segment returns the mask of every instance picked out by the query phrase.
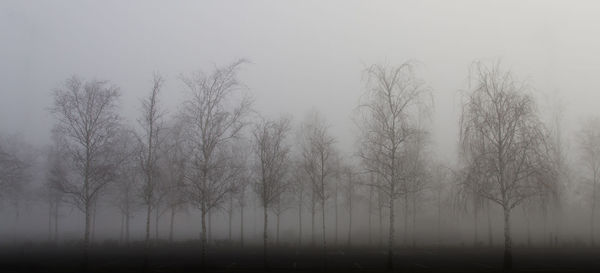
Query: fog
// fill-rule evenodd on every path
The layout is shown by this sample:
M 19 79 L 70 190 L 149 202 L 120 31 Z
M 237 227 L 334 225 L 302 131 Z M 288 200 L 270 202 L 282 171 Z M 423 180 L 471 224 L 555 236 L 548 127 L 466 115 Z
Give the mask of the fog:
M 184 121 L 194 114 L 186 111 L 195 92 L 189 83 L 198 74 L 209 78 L 239 60 L 245 60 L 234 69 L 234 94 L 223 101 L 224 109 L 232 111 L 245 95 L 252 103 L 245 113 L 240 132 L 230 133 L 235 142 L 223 136 L 232 161 L 245 155 L 245 172 L 235 174 L 245 181 L 243 218 L 237 202 L 229 219 L 230 197 L 217 200 L 207 211 L 207 248 L 240 243 L 242 232 L 247 245 L 263 246 L 264 197 L 258 191 L 270 181 L 310 180 L 310 171 L 294 173 L 312 162 L 304 150 L 309 129 L 322 123 L 331 142 L 332 163 L 317 163 L 333 169 L 321 182 L 328 181 L 323 209 L 317 201 L 316 212 L 311 214 L 311 190 L 306 191 L 299 216 L 297 191 L 281 190 L 285 209 L 280 216 L 279 246 L 321 246 L 324 237 L 331 248 L 352 245 L 387 249 L 390 229 L 390 206 L 376 203 L 383 187 L 376 178 L 375 156 L 364 153 L 370 123 L 365 121 L 364 105 L 370 103 L 369 90 L 375 89 L 372 67 L 394 68 L 410 63 L 409 79 L 421 81 L 428 115 L 411 111 L 418 126 L 426 135 L 419 159 L 411 158 L 405 162 L 424 162 L 423 187 L 394 197 L 394 247 L 505 247 L 503 207 L 483 194 L 466 194 L 463 187 L 477 162 L 464 150 L 467 142 L 464 119 L 470 94 L 476 89 L 479 66 L 511 73 L 515 82 L 526 84 L 525 92 L 534 102 L 534 110 L 560 160 L 554 160 L 552 171 L 545 171 L 556 186 L 549 199 L 530 198 L 515 205 L 510 215 L 512 247 L 591 247 L 597 239 L 596 190 L 600 143 L 593 134 L 600 133 L 598 102 L 600 98 L 600 70 L 598 4 L 591 1 L 576 5 L 561 1 L 400 1 L 396 2 L 328 1 L 55 1 L 49 2 L 4 1 L 0 2 L 0 146 L 3 168 L 0 172 L 0 246 L 53 241 L 62 244 L 84 240 L 85 213 L 65 196 L 60 199 L 57 212 L 48 198 L 52 151 L 59 151 L 61 112 L 57 105 L 59 90 L 68 90 L 68 81 L 76 76 L 85 84 L 98 80 L 118 88 L 119 95 L 114 101 L 120 127 L 136 136 L 130 143 L 111 150 L 135 149 L 145 145 L 144 104 L 153 88 L 153 75 L 162 75 L 157 105 L 166 129 L 181 120 L 184 131 L 193 127 Z M 115 202 L 123 172 L 116 173 L 103 183 L 94 202 L 90 244 L 143 242 L 147 235 L 147 201 L 143 201 L 145 171 L 138 170 L 132 204 L 129 241 L 125 237 L 124 219 Z M 149 227 L 150 241 L 170 241 L 183 242 L 202 239 L 202 200 L 177 207 L 174 217 L 166 205 L 156 204 L 161 214 L 158 223 L 152 208 Z M 279 155 L 292 163 L 278 168 L 286 171 L 275 178 L 261 177 L 256 141 L 261 121 L 278 122 L 281 118 L 288 153 Z M 348 182 L 342 167 L 348 165 L 356 179 L 351 211 L 343 189 Z M 124 165 L 152 165 L 136 156 L 120 161 L 109 159 L 113 170 Z M 275 244 L 277 216 L 270 207 L 268 227 L 269 244 Z M 5 163 L 14 158 L 23 166 L 15 182 L 9 171 L 22 167 Z M 156 161 L 168 161 L 164 151 L 155 153 Z M 58 153 L 59 161 L 70 162 L 69 153 Z M 199 151 L 184 145 L 190 156 L 200 156 Z M 72 179 L 80 174 L 72 167 L 68 175 Z M 169 132 L 159 139 L 175 139 Z M 280 189 L 271 193 L 279 200 Z M 184 180 L 195 180 L 186 174 Z

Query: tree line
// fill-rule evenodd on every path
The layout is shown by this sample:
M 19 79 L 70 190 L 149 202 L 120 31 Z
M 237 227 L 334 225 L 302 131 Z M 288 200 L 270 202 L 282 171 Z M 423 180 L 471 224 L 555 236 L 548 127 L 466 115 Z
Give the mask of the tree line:
M 48 202 L 49 238 L 58 239 L 59 207 L 72 206 L 84 214 L 83 248 L 87 258 L 99 200 L 107 197 L 121 214 L 121 237 L 124 242 L 130 241 L 130 219 L 143 207 L 146 250 L 152 247 L 152 223 L 157 233 L 160 216 L 169 215 L 169 240 L 173 241 L 173 229 L 177 213 L 187 209 L 197 209 L 200 213 L 201 260 L 204 265 L 209 239 L 211 212 L 224 211 L 229 222 L 228 239 L 232 238 L 234 213 L 240 213 L 240 247 L 244 247 L 244 210 L 250 200 L 257 200 L 262 208 L 264 265 L 268 267 L 269 246 L 280 242 L 280 219 L 284 213 L 298 215 L 297 245 L 303 245 L 303 213 L 310 214 L 310 246 L 322 248 L 323 266 L 327 266 L 327 247 L 340 245 L 338 215 L 345 213 L 347 230 L 346 245 L 352 246 L 353 212 L 362 203 L 368 206 L 369 243 L 373 242 L 371 231 L 379 216 L 379 244 L 386 238 L 387 268 L 393 268 L 394 250 L 399 243 L 397 222 L 404 224 L 404 244 L 416 243 L 415 235 L 409 239 L 408 225 L 415 225 L 420 202 L 427 196 L 437 211 L 438 229 L 449 205 L 454 213 L 472 214 L 474 218 L 474 242 L 478 241 L 478 216 L 487 211 L 490 245 L 492 240 L 491 209 L 500 209 L 503 215 L 504 267 L 508 270 L 512 265 L 511 213 L 521 207 L 524 214 L 554 211 L 563 203 L 570 184 L 565 182 L 572 176 L 563 145 L 558 115 L 553 125 L 543 122 L 531 86 L 498 63 L 489 64 L 474 62 L 471 68 L 467 88 L 461 92 L 457 164 L 447 164 L 435 159 L 431 150 L 431 116 L 434 106 L 433 91 L 417 73 L 416 63 L 408 62 L 396 66 L 375 64 L 364 69 L 364 90 L 353 116 L 358 132 L 354 152 L 340 151 L 326 118 L 314 110 L 295 127 L 290 116 L 264 117 L 253 108 L 254 100 L 238 75 L 246 61 L 240 60 L 207 72 L 198 72 L 180 77 L 188 95 L 175 113 L 168 115 L 161 101 L 164 78 L 156 72 L 141 105 L 135 124 L 131 126 L 119 111 L 120 88 L 113 83 L 72 76 L 53 90 L 54 103 L 48 108 L 55 118 L 51 146 L 45 153 L 44 185 L 41 196 Z M 579 177 L 591 186 L 590 243 L 594 244 L 596 188 L 600 166 L 600 121 L 590 118 L 577 135 L 583 166 Z M 19 201 L 18 193 L 25 191 L 24 182 L 33 178 L 30 160 L 6 140 L 0 147 L 0 182 L 3 199 Z M 334 213 L 334 236 L 327 236 L 326 222 Z M 271 220 L 277 225 L 275 235 L 267 232 Z M 384 216 L 388 222 L 384 237 Z

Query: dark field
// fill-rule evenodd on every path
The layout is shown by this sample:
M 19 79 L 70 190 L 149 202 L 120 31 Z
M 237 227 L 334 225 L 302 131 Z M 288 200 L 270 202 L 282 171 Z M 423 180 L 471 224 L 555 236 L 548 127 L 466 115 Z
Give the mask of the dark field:
M 264 272 L 263 263 L 262 248 L 257 246 L 235 249 L 224 247 L 213 247 L 208 250 L 205 271 L 201 266 L 199 245 L 194 243 L 181 243 L 174 245 L 167 245 L 154 247 L 149 257 L 148 272 Z M 396 250 L 394 263 L 396 272 L 500 272 L 503 248 L 469 248 L 449 247 L 447 248 L 400 248 Z M 55 246 L 28 245 L 20 247 L 3 247 L 0 252 L 0 272 L 82 272 L 83 255 L 78 246 Z M 598 272 L 600 268 L 600 249 L 582 248 L 515 248 L 514 253 L 514 272 Z M 88 272 L 138 272 L 144 269 L 144 254 L 142 245 L 127 246 L 99 245 L 93 247 L 89 255 Z M 326 272 L 385 272 L 386 252 L 380 248 L 334 248 L 328 251 Z M 322 271 L 323 262 L 320 249 L 304 248 L 300 249 L 281 247 L 270 249 L 270 267 L 272 272 L 309 272 Z

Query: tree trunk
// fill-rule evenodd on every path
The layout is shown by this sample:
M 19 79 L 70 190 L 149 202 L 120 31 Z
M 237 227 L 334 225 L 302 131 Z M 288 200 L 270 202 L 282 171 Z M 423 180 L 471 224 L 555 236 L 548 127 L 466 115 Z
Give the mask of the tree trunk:
M 548 229 L 547 224 L 548 220 L 547 213 L 546 204 L 545 201 L 542 205 L 542 209 L 543 225 L 543 238 L 547 238 L 546 237 L 548 233 Z M 550 243 L 549 247 L 550 246 L 552 245 L 552 240 L 548 243 Z M 551 231 L 550 233 L 552 233 Z
M 334 230 L 334 246 L 337 246 L 338 244 L 338 183 L 336 183 L 335 191 L 334 196 L 334 211 L 335 215 Z
M 90 236 L 91 216 L 91 212 L 90 203 L 88 202 L 85 206 L 85 223 L 84 238 L 83 253 L 84 257 L 83 262 L 83 271 L 87 271 L 88 262 L 89 258 Z
M 204 270 L 205 266 L 205 261 L 206 253 L 207 241 L 206 218 L 207 210 L 204 201 L 202 201 L 201 204 L 201 223 L 202 227 L 201 238 L 201 266 Z
M 267 208 L 266 204 L 263 208 L 264 217 L 263 234 L 263 257 L 264 269 L 267 270 L 269 269 L 268 260 L 268 235 L 267 231 L 268 223 L 268 217 Z
M 151 216 L 152 208 L 150 204 L 147 204 L 146 213 L 146 227 L 145 242 L 146 248 L 149 248 L 150 244 L 150 228 Z
M 207 243 L 211 243 L 213 242 L 212 233 L 212 213 L 209 209 L 208 214 L 208 234 Z
M 558 247 L 558 234 L 560 234 L 561 230 L 561 225 L 563 222 L 562 220 L 561 222 L 562 216 L 562 207 L 558 206 L 555 210 L 553 210 L 555 237 L 551 245 L 555 247 Z
M 368 205 L 368 239 L 369 245 L 372 245 L 372 204 L 373 190 L 373 186 L 370 186 L 369 196 Z
M 57 242 L 58 242 L 58 228 L 59 210 L 59 203 L 57 202 L 55 206 L 54 221 L 54 241 Z
M 531 229 L 530 216 L 526 214 L 525 215 L 526 219 L 527 233 L 527 246 L 530 247 L 531 247 L 532 244 L 531 239 Z
M 476 202 L 474 202 L 473 207 L 473 223 L 474 225 L 473 244 L 476 248 L 478 244 L 478 210 Z
M 15 204 L 15 219 L 13 227 L 13 242 L 15 245 L 16 247 L 17 243 L 18 233 L 19 228 L 19 224 L 20 212 L 18 200 L 17 200 Z
M 379 205 L 378 203 L 379 215 L 379 246 L 382 247 L 383 245 L 383 204 L 381 198 L 381 190 L 379 193 L 378 199 Z
M 504 237 L 505 241 L 504 258 L 503 269 L 506 270 L 511 270 L 512 268 L 512 241 L 511 237 L 510 216 L 510 209 L 509 209 L 505 207 L 504 210 Z
M 155 240 L 158 241 L 159 237 L 159 228 L 160 210 L 158 206 L 157 207 L 155 210 Z
M 257 217 L 252 217 L 253 221 L 253 237 L 256 238 L 257 236 Z M 255 201 L 254 203 L 253 201 L 253 214 L 254 216 L 258 215 L 257 212 L 257 202 L 259 201 Z
M 442 242 L 441 231 L 441 212 L 442 208 L 441 195 L 441 190 L 439 190 L 437 195 L 438 201 L 437 223 L 438 246 L 441 246 Z
M 233 194 L 229 194 L 230 196 L 230 200 L 228 215 L 228 237 L 229 242 L 232 242 L 232 229 L 233 211 Z
M 96 225 L 97 207 L 97 203 L 95 200 L 93 203 L 92 219 L 91 228 L 91 233 L 90 242 L 93 243 L 95 238 Z
M 175 206 L 172 206 L 171 209 L 170 221 L 169 234 L 169 242 L 173 243 L 173 236 L 174 224 L 174 220 L 176 212 L 176 210 Z
M 594 217 L 595 217 L 596 197 L 596 174 L 594 171 L 594 177 L 592 193 L 592 203 L 591 207 L 590 224 L 590 239 L 592 247 L 595 246 L 595 235 L 594 237 L 595 231 L 595 226 L 594 228 L 595 222 Z
M 242 204 L 240 207 L 240 245 L 242 249 L 244 246 L 244 207 Z
M 128 245 L 130 238 L 130 215 L 129 210 L 126 215 L 125 224 L 125 241 Z
M 489 199 L 486 204 L 487 208 L 487 213 L 488 231 L 488 243 L 489 247 L 492 247 L 493 245 L 493 239 L 492 226 L 491 215 L 490 204 Z
M 49 205 L 48 222 L 48 242 L 51 242 L 52 240 L 52 222 L 53 208 L 52 201 L 50 201 L 48 205 Z
M 120 230 L 119 238 L 119 242 L 121 245 L 124 241 L 124 237 L 125 221 L 125 215 L 123 212 L 121 215 Z
M 412 247 L 415 248 L 416 248 L 416 235 L 417 237 L 416 230 L 417 232 L 416 225 L 417 206 L 416 202 L 417 198 L 417 196 L 415 192 L 413 195 L 413 204 L 412 209 L 413 207 L 412 218 L 412 232 L 413 236 L 412 241 Z
M 298 207 L 298 246 L 299 248 L 302 244 L 302 200 L 303 194 L 301 190 L 300 193 Z
M 149 265 L 150 245 L 150 224 L 151 218 L 150 220 L 151 214 L 151 206 L 149 202 L 147 205 L 146 226 L 145 247 L 143 268 L 145 272 L 148 269 Z
M 279 212 L 276 216 L 276 246 L 279 247 L 280 241 L 279 242 L 280 225 L 280 216 Z
M 314 191 L 312 195 L 311 206 L 311 246 L 314 247 L 315 245 L 315 211 L 316 213 L 315 205 L 316 201 L 315 199 L 315 195 Z
M 389 218 L 389 227 L 388 248 L 388 253 L 387 266 L 388 270 L 392 270 L 393 268 L 393 253 L 394 231 L 394 197 L 393 199 L 391 195 L 390 197 L 389 204 L 390 205 Z M 393 189 L 392 187 L 392 191 L 393 193 Z
M 349 198 L 349 202 L 348 207 L 349 213 L 348 232 L 348 238 L 347 243 L 348 247 L 351 247 L 352 243 L 352 205 L 352 200 L 353 199 Z
M 326 270 L 327 266 L 327 246 L 326 239 L 325 220 L 325 201 L 324 197 L 321 201 L 322 213 L 322 230 L 323 250 L 323 270 Z
M 90 213 L 91 197 L 89 191 L 89 185 L 90 163 L 91 163 L 89 146 L 86 145 L 86 156 L 84 172 L 84 197 L 85 205 L 84 209 L 85 219 L 84 240 L 83 245 L 83 261 L 82 268 L 84 272 L 88 270 L 89 247 L 90 227 Z M 18 214 L 18 207 L 17 212 Z
M 408 198 L 409 198 L 408 194 L 405 194 L 404 197 L 404 205 L 405 203 L 404 212 L 404 233 L 403 244 L 408 247 L 408 233 L 409 223 L 410 209 L 409 202 Z

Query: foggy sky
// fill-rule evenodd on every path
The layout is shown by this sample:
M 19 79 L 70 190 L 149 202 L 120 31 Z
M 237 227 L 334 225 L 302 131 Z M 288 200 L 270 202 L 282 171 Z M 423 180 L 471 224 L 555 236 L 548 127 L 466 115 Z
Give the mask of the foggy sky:
M 108 80 L 122 88 L 122 114 L 132 124 L 139 115 L 140 98 L 150 91 L 153 71 L 160 71 L 166 79 L 162 100 L 171 114 L 176 112 L 175 106 L 186 97 L 186 91 L 178 76 L 201 69 L 208 71 L 215 65 L 224 65 L 238 58 L 246 58 L 252 62 L 241 70 L 240 76 L 255 98 L 255 108 L 265 116 L 292 115 L 297 123 L 311 108 L 321 111 L 330 123 L 339 147 L 351 154 L 357 131 L 350 118 L 364 90 L 362 69 L 373 63 L 399 64 L 409 59 L 420 62 L 419 74 L 434 91 L 435 111 L 432 120 L 434 151 L 446 160 L 454 160 L 457 139 L 459 90 L 467 88 L 468 66 L 475 60 L 500 60 L 533 86 L 546 100 L 538 100 L 541 109 L 555 96 L 566 104 L 566 128 L 570 131 L 576 128 L 579 120 L 589 115 L 598 114 L 600 62 L 600 25 L 597 18 L 600 5 L 592 1 L 573 4 L 563 1 L 338 1 L 137 1 L 0 1 L 0 134 L 21 133 L 26 140 L 38 144 L 50 143 L 50 130 L 54 123 L 47 110 L 52 103 L 51 90 L 72 75 Z

